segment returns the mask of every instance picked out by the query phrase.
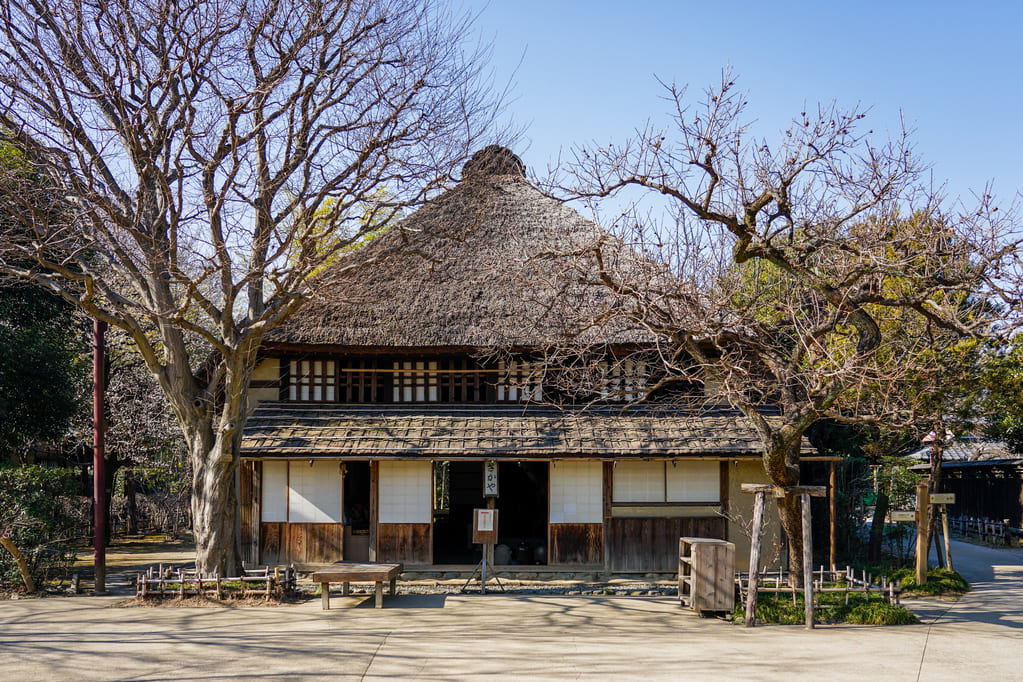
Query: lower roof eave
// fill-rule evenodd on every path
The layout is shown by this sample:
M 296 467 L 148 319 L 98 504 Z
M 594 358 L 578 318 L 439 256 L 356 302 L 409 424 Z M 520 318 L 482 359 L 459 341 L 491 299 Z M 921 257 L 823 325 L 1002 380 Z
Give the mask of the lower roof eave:
M 323 451 L 284 450 L 274 449 L 261 452 L 252 450 L 241 452 L 241 460 L 248 461 L 286 459 L 307 460 L 329 459 L 372 461 L 422 459 L 427 460 L 496 461 L 540 461 L 573 460 L 607 461 L 680 459 L 693 460 L 729 461 L 733 460 L 760 461 L 760 454 L 747 451 L 733 452 L 726 451 L 697 453 L 672 451 L 646 452 L 641 454 L 623 453 L 616 454 L 583 452 L 538 453 L 532 452 L 498 452 L 488 453 L 430 452 L 422 453 L 404 452 L 382 453 L 346 453 Z M 817 461 L 822 458 L 804 458 L 804 461 Z

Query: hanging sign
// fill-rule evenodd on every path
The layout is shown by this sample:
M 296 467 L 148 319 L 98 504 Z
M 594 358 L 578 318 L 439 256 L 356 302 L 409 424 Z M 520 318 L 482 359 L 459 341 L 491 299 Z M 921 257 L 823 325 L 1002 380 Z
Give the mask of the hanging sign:
M 497 510 L 493 509 L 474 509 L 473 537 L 472 542 L 476 544 L 497 544 Z
M 498 462 L 491 460 L 484 463 L 484 474 L 483 478 L 484 482 L 483 493 L 484 497 L 499 497 L 498 472 Z
M 955 504 L 955 493 L 934 493 L 929 496 L 929 500 L 931 504 Z
M 916 511 L 890 511 L 890 520 L 893 522 L 916 522 Z

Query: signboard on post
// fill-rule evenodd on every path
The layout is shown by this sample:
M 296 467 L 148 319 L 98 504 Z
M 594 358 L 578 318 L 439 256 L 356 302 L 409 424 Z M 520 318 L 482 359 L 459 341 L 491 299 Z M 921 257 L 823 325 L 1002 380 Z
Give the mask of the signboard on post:
M 934 493 L 930 495 L 930 504 L 955 504 L 955 493 Z
M 478 544 L 491 545 L 497 543 L 497 515 L 498 511 L 495 509 L 475 509 L 474 514 L 473 535 L 472 542 Z
M 890 520 L 893 522 L 916 522 L 916 511 L 890 511 Z
M 484 463 L 484 477 L 483 496 L 486 498 L 499 496 L 498 462 L 491 460 Z

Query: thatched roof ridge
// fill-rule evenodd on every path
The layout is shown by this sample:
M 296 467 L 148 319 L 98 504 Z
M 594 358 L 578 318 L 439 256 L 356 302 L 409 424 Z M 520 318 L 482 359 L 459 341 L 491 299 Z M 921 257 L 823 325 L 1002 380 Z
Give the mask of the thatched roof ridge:
M 557 343 L 578 319 L 615 307 L 614 294 L 601 287 L 572 284 L 555 254 L 570 253 L 607 235 L 564 203 L 543 194 L 524 177 L 521 160 L 505 148 L 496 147 L 485 149 L 466 164 L 461 183 L 428 203 L 320 276 L 314 298 L 284 326 L 268 336 L 269 343 L 344 346 L 442 347 L 539 347 Z M 630 343 L 649 340 L 617 321 L 615 329 L 589 330 L 578 339 L 587 342 Z M 390 250 L 398 251 L 381 262 L 351 271 L 350 265 L 366 262 Z

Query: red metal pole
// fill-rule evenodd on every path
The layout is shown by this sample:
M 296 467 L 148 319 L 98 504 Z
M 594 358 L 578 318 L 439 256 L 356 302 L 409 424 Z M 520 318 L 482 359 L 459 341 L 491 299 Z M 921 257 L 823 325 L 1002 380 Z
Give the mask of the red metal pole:
M 99 320 L 94 320 L 93 330 L 94 336 L 94 353 L 93 357 L 94 381 L 94 545 L 95 594 L 106 594 L 105 579 L 106 515 L 104 424 L 104 333 L 108 324 Z

